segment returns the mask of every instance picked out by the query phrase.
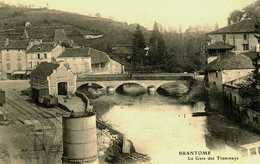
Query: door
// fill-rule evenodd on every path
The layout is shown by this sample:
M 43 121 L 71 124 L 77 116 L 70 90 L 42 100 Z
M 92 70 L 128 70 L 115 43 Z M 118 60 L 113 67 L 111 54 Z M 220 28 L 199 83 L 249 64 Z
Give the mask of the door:
M 59 83 L 58 84 L 58 95 L 67 95 L 67 82 L 61 82 Z

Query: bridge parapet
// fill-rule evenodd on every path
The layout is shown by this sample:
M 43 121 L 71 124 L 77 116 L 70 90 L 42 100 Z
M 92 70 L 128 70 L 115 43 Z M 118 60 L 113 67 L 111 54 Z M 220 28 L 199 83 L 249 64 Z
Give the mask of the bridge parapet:
M 159 74 L 123 74 L 103 75 L 88 75 L 80 76 L 77 81 L 77 88 L 83 85 L 93 83 L 97 84 L 108 90 L 115 90 L 120 86 L 127 83 L 131 83 L 138 84 L 143 87 L 147 89 L 151 89 L 151 85 L 156 90 L 162 85 L 167 83 L 182 82 L 184 83 L 195 78 L 193 73 L 180 73 L 182 74 L 177 73 L 171 74 L 173 73 L 161 73 Z
M 193 77 L 195 77 L 193 73 L 163 73 L 155 74 L 149 73 L 151 74 L 108 74 L 86 75 L 79 75 L 77 81 L 114 81 L 123 80 L 125 81 L 130 80 L 128 81 L 135 80 L 190 80 L 195 78 Z

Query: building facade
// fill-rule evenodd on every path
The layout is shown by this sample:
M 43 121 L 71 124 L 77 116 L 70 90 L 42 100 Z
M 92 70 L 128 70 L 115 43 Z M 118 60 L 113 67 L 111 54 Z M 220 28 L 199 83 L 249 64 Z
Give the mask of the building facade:
M 100 51 L 91 48 L 90 51 L 89 55 L 91 56 L 91 63 L 92 73 L 97 74 L 119 74 L 124 73 L 124 65 L 116 61 L 111 58 L 110 57 L 107 53 Z
M 232 118 L 241 123 L 248 126 L 254 130 L 260 132 L 260 112 L 259 107 L 257 102 L 259 102 L 259 96 L 258 98 L 259 91 L 258 89 L 254 87 L 254 78 L 253 74 L 246 76 L 232 81 L 228 83 L 224 84 L 223 89 L 225 103 L 228 111 L 229 115 L 232 115 Z
M 41 43 L 33 46 L 26 52 L 27 62 L 27 70 L 31 70 L 35 69 L 37 65 L 43 62 L 55 62 L 57 57 L 64 51 L 64 49 L 63 47 L 52 42 L 47 42 L 49 43 Z
M 71 70 L 66 67 L 65 65 L 61 64 L 56 64 L 44 62 L 42 62 L 32 71 L 31 76 L 31 81 L 30 81 L 32 92 L 32 98 L 37 102 L 40 97 L 49 96 L 49 95 L 57 97 L 59 95 L 73 95 L 76 91 L 76 77 Z
M 227 53 L 226 55 L 219 57 L 215 60 L 207 65 L 207 76 L 208 84 L 211 86 L 215 87 L 221 91 L 222 91 L 223 85 L 223 84 L 248 75 L 253 73 L 252 72 L 254 71 L 254 67 L 251 59 L 248 57 L 242 54 Z
M 92 72 L 91 67 L 91 58 L 89 54 L 89 49 L 91 48 L 67 48 L 57 59 L 58 62 L 63 62 L 68 65 L 70 69 L 71 69 L 73 73 L 78 74 L 84 73 L 88 73 Z
M 208 33 L 209 38 L 211 38 L 210 43 L 208 44 L 213 44 L 217 42 L 222 42 L 226 44 L 234 46 L 234 47 L 233 51 L 237 53 L 251 52 L 255 52 L 258 43 L 256 38 L 255 35 L 257 31 L 255 27 L 255 21 L 250 19 L 251 20 L 244 20 L 238 23 L 230 25 Z
M 13 77 L 22 77 L 26 76 L 26 62 L 27 64 L 26 52 L 29 47 L 28 41 L 24 40 L 15 41 L 9 41 L 5 43 L 4 44 L 1 48 L 0 53 L 0 61 L 1 61 L 0 65 L 1 71 L 1 75 L 2 79 L 5 79 Z
M 63 62 L 69 66 L 72 71 L 76 74 L 117 74 L 124 73 L 124 66 L 118 62 L 110 58 L 109 55 L 104 52 L 91 48 L 87 47 L 89 48 L 67 48 L 57 59 L 58 62 Z

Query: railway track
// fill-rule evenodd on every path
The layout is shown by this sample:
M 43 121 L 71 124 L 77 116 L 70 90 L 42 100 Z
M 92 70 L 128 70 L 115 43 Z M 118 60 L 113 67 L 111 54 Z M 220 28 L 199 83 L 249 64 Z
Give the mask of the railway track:
M 33 119 L 39 121 L 40 124 L 42 128 L 48 127 L 52 127 L 56 125 L 55 124 L 49 120 L 46 116 L 38 112 L 36 112 L 29 109 L 32 109 L 32 107 L 28 108 L 23 106 L 24 104 L 22 105 L 18 103 L 21 103 L 22 101 L 17 102 L 13 100 L 8 97 L 6 97 L 7 103 L 17 112 L 13 112 L 19 115 L 19 118 L 18 118 L 21 123 L 22 120 L 23 124 L 25 120 L 31 120 Z
M 61 124 L 61 117 L 64 113 L 64 110 L 57 107 L 53 108 L 52 107 L 50 112 L 49 110 L 48 112 L 49 108 L 46 108 L 40 107 L 35 104 L 27 102 L 25 97 L 21 96 L 15 91 L 11 91 L 7 93 L 6 97 L 7 103 L 10 109 L 9 112 L 10 113 L 9 118 L 15 122 L 17 124 L 25 124 L 24 120 L 35 120 L 39 121 L 41 127 L 44 128 L 49 128 L 53 130 L 57 129 Z

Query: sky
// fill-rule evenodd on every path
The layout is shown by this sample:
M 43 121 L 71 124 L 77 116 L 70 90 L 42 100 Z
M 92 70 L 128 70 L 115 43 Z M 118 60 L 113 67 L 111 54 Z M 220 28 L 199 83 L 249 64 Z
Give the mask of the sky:
M 256 0 L 0 0 L 12 4 L 28 4 L 28 3 L 36 5 L 46 6 L 47 3 L 51 9 L 57 9 L 66 11 L 75 12 L 82 14 L 89 15 L 95 15 L 96 13 L 100 13 L 102 17 L 113 18 L 116 20 L 131 23 L 138 23 L 150 29 L 153 25 L 154 21 L 156 21 L 163 25 L 167 29 L 176 29 L 180 28 L 180 27 L 184 29 L 190 26 L 206 26 L 204 25 L 214 26 L 217 22 L 220 27 L 227 25 L 227 18 L 232 11 L 236 9 L 241 9 L 249 4 L 254 2 Z

